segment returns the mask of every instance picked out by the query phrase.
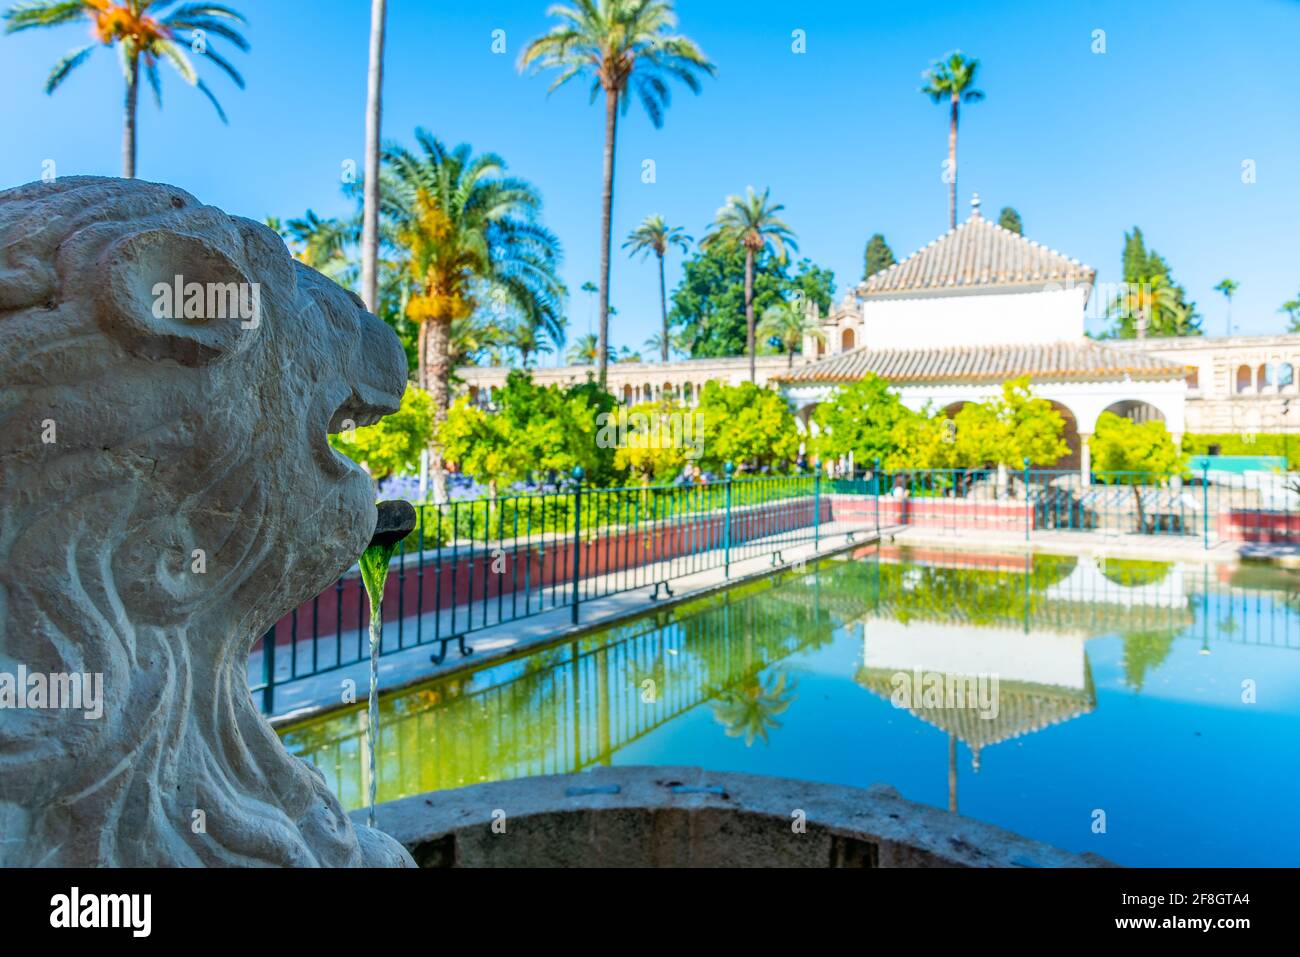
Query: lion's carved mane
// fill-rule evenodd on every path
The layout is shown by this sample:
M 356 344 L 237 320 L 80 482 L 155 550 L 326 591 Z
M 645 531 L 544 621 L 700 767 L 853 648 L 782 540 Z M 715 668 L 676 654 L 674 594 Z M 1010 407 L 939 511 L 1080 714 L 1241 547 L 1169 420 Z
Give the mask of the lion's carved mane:
M 0 673 L 102 674 L 104 711 L 97 721 L 74 709 L 0 709 L 0 865 L 365 865 L 410 863 L 410 857 L 388 836 L 352 825 L 315 770 L 287 754 L 250 699 L 246 670 L 249 647 L 285 612 L 318 592 L 356 558 L 372 534 L 376 514 L 368 480 L 329 449 L 325 434 L 342 423 L 394 410 L 404 386 L 405 362 L 395 336 L 349 293 L 290 258 L 279 236 L 254 221 L 232 217 L 173 187 L 128 180 L 78 176 L 0 192 Z M 158 316 L 156 287 L 177 278 L 205 284 L 257 284 L 258 316 Z

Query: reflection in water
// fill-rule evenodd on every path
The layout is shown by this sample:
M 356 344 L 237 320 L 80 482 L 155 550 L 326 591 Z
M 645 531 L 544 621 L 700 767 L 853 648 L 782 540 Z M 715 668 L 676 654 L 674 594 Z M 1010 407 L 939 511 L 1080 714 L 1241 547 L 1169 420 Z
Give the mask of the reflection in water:
M 1293 780 L 1300 726 L 1300 589 L 1290 574 L 1083 557 L 995 555 L 864 549 L 858 555 L 737 588 L 499 664 L 463 673 L 384 699 L 377 781 L 380 801 L 474 782 L 571 771 L 612 763 L 684 764 L 860 785 L 886 781 L 909 797 L 957 810 L 959 782 L 964 812 L 1076 850 L 1094 850 L 1123 863 L 1252 863 L 1296 863 L 1300 842 L 1296 824 L 1274 825 L 1299 795 Z M 282 733 L 287 747 L 317 765 L 348 808 L 362 806 L 367 787 L 363 713 L 357 710 L 298 725 Z M 899 677 L 943 687 L 992 676 L 996 703 L 915 694 L 899 704 Z M 1101 839 L 1090 831 L 1090 810 L 1101 806 L 1118 825 Z M 1244 679 L 1268 685 L 1267 708 L 1244 704 Z M 1246 851 L 1240 829 L 1251 826 L 1274 828 Z

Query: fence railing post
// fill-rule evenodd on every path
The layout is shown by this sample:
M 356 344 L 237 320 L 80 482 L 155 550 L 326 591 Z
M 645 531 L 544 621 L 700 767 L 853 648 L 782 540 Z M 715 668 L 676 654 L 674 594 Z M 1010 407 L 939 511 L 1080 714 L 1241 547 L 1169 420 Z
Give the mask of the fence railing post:
M 274 623 L 263 637 L 263 671 L 264 677 L 263 700 L 262 705 L 264 714 L 269 716 L 273 714 L 274 702 L 275 656 L 275 648 L 276 638 Z
M 1208 479 L 1208 462 L 1203 468 L 1203 483 L 1202 487 L 1203 493 L 1203 548 L 1208 550 L 1209 546 L 1209 519 L 1208 490 L 1209 486 Z
M 572 547 L 572 566 L 573 570 L 572 581 L 572 623 L 577 624 L 579 620 L 581 563 L 581 514 L 583 469 L 579 466 L 574 468 L 572 475 L 575 481 L 574 494 L 574 529 Z
M 879 503 L 881 483 L 881 457 L 876 457 L 874 461 L 873 478 L 873 488 L 874 518 L 875 530 L 878 536 L 880 531 L 879 508 Z
M 814 551 L 819 550 L 820 528 L 820 495 L 821 473 L 819 469 L 814 472 Z
M 1024 487 L 1026 503 L 1026 517 L 1025 538 L 1026 542 L 1030 540 L 1030 531 L 1033 523 L 1032 516 L 1032 510 L 1030 488 L 1030 459 L 1026 456 L 1023 461 L 1024 463 Z
M 723 546 L 724 550 L 724 577 L 729 578 L 730 568 L 731 531 L 732 525 L 732 487 L 734 467 L 731 462 L 727 462 L 724 467 L 725 482 Z

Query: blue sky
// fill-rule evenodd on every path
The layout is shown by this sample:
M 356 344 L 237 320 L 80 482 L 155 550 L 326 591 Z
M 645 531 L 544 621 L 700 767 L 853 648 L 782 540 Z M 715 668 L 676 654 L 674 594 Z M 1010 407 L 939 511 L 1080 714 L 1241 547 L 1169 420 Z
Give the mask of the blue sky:
M 1226 275 L 1242 283 L 1232 311 L 1240 333 L 1280 332 L 1279 303 L 1300 293 L 1300 85 L 1294 83 L 1300 4 L 1291 0 L 1048 3 L 1015 1 L 930 4 L 844 0 L 678 0 L 681 26 L 719 66 L 699 97 L 677 89 L 664 128 L 656 131 L 635 105 L 620 132 L 615 205 L 616 244 L 647 214 L 659 212 L 698 238 L 727 194 L 769 186 L 799 237 L 800 252 L 836 273 L 837 295 L 860 278 L 864 240 L 880 230 L 901 259 L 946 230 L 946 112 L 917 93 L 925 66 L 953 48 L 979 57 L 986 100 L 964 111 L 960 138 L 960 216 L 977 189 L 990 216 L 1005 204 L 1019 209 L 1029 237 L 1095 266 L 1101 281 L 1116 281 L 1124 231 L 1137 223 L 1196 301 L 1211 334 L 1225 331 L 1224 301 L 1211 287 Z M 139 175 L 180 185 L 205 201 L 253 218 L 347 211 L 338 189 L 343 162 L 361 157 L 369 8 L 368 0 L 229 0 L 249 16 L 250 54 L 230 53 L 249 83 L 242 93 L 220 75 L 207 76 L 231 117 L 223 127 L 204 98 L 173 75 L 164 78 L 164 110 L 142 97 Z M 546 0 L 390 0 L 385 136 L 405 141 L 419 124 L 447 140 L 497 152 L 544 193 L 546 222 L 563 241 L 573 337 L 588 331 L 590 299 L 576 289 L 597 274 L 602 117 L 579 83 L 547 97 L 548 80 L 518 74 L 519 49 L 547 27 Z M 119 172 L 122 85 L 115 57 L 101 50 L 50 98 L 40 88 L 55 60 L 85 37 L 82 26 L 0 37 L 4 126 L 12 135 L 0 157 L 0 186 L 39 179 L 43 160 L 54 159 L 59 174 Z M 615 246 L 612 341 L 637 346 L 657 327 L 657 289 L 653 264 L 627 260 Z M 793 30 L 806 31 L 806 54 L 791 52 Z M 492 53 L 492 32 L 505 30 L 506 55 Z M 657 182 L 640 181 L 645 159 L 655 160 Z M 1092 53 L 1094 30 L 1105 30 L 1105 54 Z M 1253 159 L 1257 181 L 1242 183 L 1242 163 Z M 669 288 L 681 272 L 676 256 L 670 263 Z

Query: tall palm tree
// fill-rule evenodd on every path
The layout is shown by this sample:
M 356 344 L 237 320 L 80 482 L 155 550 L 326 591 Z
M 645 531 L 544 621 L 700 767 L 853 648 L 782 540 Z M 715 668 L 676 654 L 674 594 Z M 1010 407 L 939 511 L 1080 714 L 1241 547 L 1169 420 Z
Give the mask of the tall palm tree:
M 1231 304 L 1233 296 L 1240 287 L 1238 282 L 1229 278 L 1225 278 L 1218 283 L 1213 289 L 1223 294 L 1227 301 L 1227 325 L 1225 334 L 1230 336 L 1232 331 L 1231 312 Z
M 379 188 L 380 184 L 379 172 L 381 147 L 382 93 L 386 23 L 386 0 L 372 0 L 365 133 L 365 154 L 363 180 L 363 218 L 361 252 L 361 296 L 368 310 L 378 313 Z
M 601 219 L 601 258 L 599 282 L 600 320 L 599 324 L 598 381 L 602 388 L 606 382 L 615 147 L 619 111 L 626 112 L 632 93 L 640 100 L 655 128 L 661 128 L 671 96 L 668 80 L 677 79 L 697 94 L 701 88 L 700 74 L 713 75 L 715 67 L 692 40 L 674 32 L 678 22 L 670 0 L 574 0 L 573 6 L 553 5 L 547 14 L 560 19 L 550 32 L 533 40 L 521 54 L 520 69 L 555 69 L 560 73 L 549 89 L 553 91 L 577 76 L 592 80 L 592 101 L 600 91 L 604 91 L 605 125 Z
M 669 246 L 676 246 L 684 252 L 689 251 L 689 245 L 693 240 L 684 231 L 683 227 L 669 227 L 661 215 L 650 215 L 631 233 L 622 248 L 631 249 L 630 256 L 641 255 L 643 259 L 653 252 L 658 262 L 662 330 L 661 355 L 664 362 L 668 362 L 670 338 L 666 305 L 665 267 L 664 262 Z
M 787 356 L 787 369 L 792 368 L 793 356 L 801 347 L 806 336 L 823 343 L 826 337 L 819 324 L 808 315 L 802 301 L 797 299 L 772 305 L 765 312 L 758 326 L 758 333 L 761 337 L 777 339 Z
M 755 262 L 760 253 L 770 248 L 781 261 L 786 259 L 788 250 L 798 251 L 794 235 L 778 214 L 784 210 L 783 204 L 770 204 L 770 189 L 766 189 L 760 197 L 751 185 L 744 197 L 736 195 L 729 196 L 725 205 L 718 210 L 711 230 L 701 241 L 701 248 L 707 250 L 715 246 L 737 244 L 745 250 L 745 286 L 744 290 L 750 377 L 752 383 L 756 380 L 755 359 L 756 355 L 754 307 L 753 303 Z
M 556 273 L 562 256 L 557 239 L 540 223 L 541 197 L 530 183 L 505 175 L 505 161 L 491 153 L 474 156 L 468 143 L 450 149 L 422 128 L 416 132 L 419 153 L 392 144 L 384 150 L 381 174 L 381 213 L 389 220 L 410 292 L 406 305 L 406 317 L 418 325 L 418 364 L 420 383 L 433 398 L 434 434 L 428 449 L 434 501 L 446 501 L 446 483 L 439 432 L 448 410 L 453 326 L 474 316 L 488 299 L 503 304 L 522 321 L 544 330 L 556 341 L 561 341 L 564 288 Z
M 974 87 L 979 61 L 965 56 L 959 51 L 954 51 L 943 60 L 938 61 L 922 76 L 927 82 L 920 92 L 930 97 L 936 105 L 946 99 L 950 102 L 949 150 L 948 170 L 949 178 L 950 228 L 956 228 L 957 164 L 957 144 L 959 109 L 961 103 L 975 103 L 984 99 L 984 93 Z
M 45 84 L 45 93 L 52 94 L 75 68 L 85 62 L 97 46 L 117 46 L 126 84 L 122 151 L 123 177 L 134 178 L 136 169 L 139 86 L 143 75 L 161 108 L 161 87 L 158 66 L 165 59 L 187 83 L 198 88 L 212 103 L 223 123 L 228 119 L 212 91 L 199 77 L 189 52 L 208 58 L 242 90 L 246 84 L 237 69 L 211 46 L 214 38 L 222 38 L 246 53 L 250 45 L 236 27 L 247 23 L 242 15 L 229 7 L 215 3 L 188 2 L 176 7 L 178 0 L 28 0 L 12 6 L 4 15 L 6 33 L 89 21 L 94 42 L 72 50 L 56 63 Z

